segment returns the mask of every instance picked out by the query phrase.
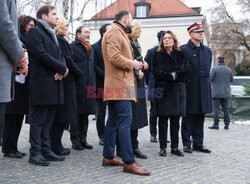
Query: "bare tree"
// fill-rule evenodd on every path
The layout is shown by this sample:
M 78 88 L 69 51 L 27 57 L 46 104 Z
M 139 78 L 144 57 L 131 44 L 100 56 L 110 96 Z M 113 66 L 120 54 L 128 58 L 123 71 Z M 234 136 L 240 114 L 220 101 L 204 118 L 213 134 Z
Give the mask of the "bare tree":
M 236 63 L 234 54 L 236 50 L 243 52 L 243 58 L 244 62 L 241 62 L 241 69 L 246 70 L 250 64 L 250 61 L 247 61 L 248 56 L 250 51 L 250 41 L 249 37 L 250 31 L 249 16 L 250 4 L 250 0 L 237 0 L 236 4 L 240 7 L 242 15 L 242 19 L 236 19 L 228 10 L 225 0 L 215 0 L 217 7 L 210 9 L 211 14 L 212 32 L 211 40 L 210 41 L 213 47 L 213 51 L 217 53 L 225 56 L 228 60 L 228 65 L 234 70 L 235 65 Z

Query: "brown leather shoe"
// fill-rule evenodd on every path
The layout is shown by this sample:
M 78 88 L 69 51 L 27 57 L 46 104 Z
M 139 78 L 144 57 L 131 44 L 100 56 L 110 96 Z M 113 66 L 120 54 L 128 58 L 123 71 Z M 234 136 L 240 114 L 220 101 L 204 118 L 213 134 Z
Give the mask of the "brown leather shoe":
M 125 163 L 121 161 L 116 158 L 114 158 L 111 160 L 104 158 L 103 159 L 102 166 L 123 166 L 124 164 Z
M 150 175 L 151 173 L 151 172 L 145 169 L 140 166 L 138 166 L 140 165 L 136 163 L 129 165 L 128 165 L 124 163 L 123 167 L 123 171 L 129 173 L 140 175 Z

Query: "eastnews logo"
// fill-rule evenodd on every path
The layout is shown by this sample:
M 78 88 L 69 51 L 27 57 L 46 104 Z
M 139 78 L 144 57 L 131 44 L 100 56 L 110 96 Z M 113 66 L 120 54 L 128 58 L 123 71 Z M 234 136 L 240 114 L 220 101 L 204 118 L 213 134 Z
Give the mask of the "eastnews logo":
M 104 89 L 102 88 L 96 88 L 96 86 L 87 86 L 86 89 L 87 93 L 86 94 L 86 98 L 124 98 L 125 95 L 125 98 L 135 98 L 135 87 L 117 88 L 106 88 L 105 95 L 104 97 Z M 148 98 L 162 98 L 163 96 L 163 88 L 152 88 L 149 90 L 147 90 L 148 94 L 147 95 Z M 146 88 L 137 88 L 137 98 L 146 98 L 145 94 Z

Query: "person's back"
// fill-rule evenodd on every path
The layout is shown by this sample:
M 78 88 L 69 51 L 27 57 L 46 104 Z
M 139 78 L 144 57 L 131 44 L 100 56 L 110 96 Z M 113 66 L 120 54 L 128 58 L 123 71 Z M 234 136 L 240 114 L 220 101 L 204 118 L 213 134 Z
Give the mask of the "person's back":
M 231 96 L 230 93 L 230 82 L 232 82 L 233 78 L 232 70 L 229 68 L 225 66 L 225 64 L 220 63 L 219 65 L 214 67 L 212 70 L 211 74 L 211 78 L 213 82 L 212 91 L 212 98 L 228 98 Z
M 209 127 L 211 129 L 219 129 L 219 118 L 220 106 L 221 104 L 224 114 L 224 121 L 225 125 L 224 129 L 229 130 L 230 118 L 228 107 L 228 98 L 230 98 L 230 84 L 233 80 L 233 74 L 231 69 L 225 66 L 224 61 L 224 57 L 218 57 L 218 66 L 214 67 L 211 72 L 210 79 L 210 83 L 212 87 L 213 108 L 214 118 L 214 122 L 213 126 Z

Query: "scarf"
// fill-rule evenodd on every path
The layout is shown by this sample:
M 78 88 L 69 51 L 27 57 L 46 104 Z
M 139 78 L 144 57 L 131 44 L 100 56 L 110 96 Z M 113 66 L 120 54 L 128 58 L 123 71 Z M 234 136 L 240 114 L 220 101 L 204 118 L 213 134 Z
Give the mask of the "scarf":
M 80 37 L 77 37 L 77 38 L 86 49 L 89 54 L 91 47 L 91 46 L 89 42 L 87 42 Z
M 47 24 L 44 20 L 40 19 L 38 19 L 38 22 L 42 24 L 42 25 L 47 31 L 49 33 L 53 40 L 56 44 L 58 47 L 59 45 L 57 38 L 55 34 L 55 30 Z
M 142 51 L 140 44 L 137 39 L 135 40 L 130 39 L 131 43 L 135 46 L 140 53 L 141 55 Z

